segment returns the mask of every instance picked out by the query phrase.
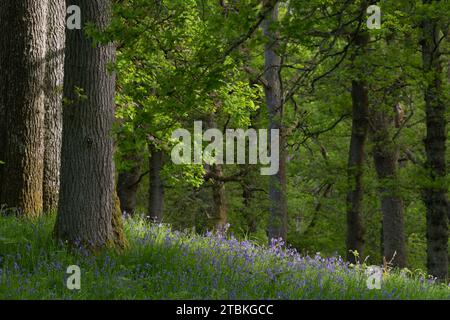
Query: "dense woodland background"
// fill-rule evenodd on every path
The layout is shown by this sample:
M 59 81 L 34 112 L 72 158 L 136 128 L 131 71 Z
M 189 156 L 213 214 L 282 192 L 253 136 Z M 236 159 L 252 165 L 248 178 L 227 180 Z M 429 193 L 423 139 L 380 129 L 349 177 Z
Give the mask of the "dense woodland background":
M 177 230 L 189 229 L 201 234 L 208 230 L 228 228 L 235 236 L 267 244 L 271 238 L 281 238 L 303 254 L 341 255 L 352 262 L 368 260 L 372 263 L 423 269 L 442 280 L 448 276 L 448 158 L 448 137 L 450 78 L 449 39 L 450 5 L 448 1 L 416 0 L 379 1 L 349 0 L 274 1 L 270 0 L 72 0 L 1 0 L 0 9 L 0 197 L 3 215 L 14 214 L 32 219 L 42 215 L 57 214 L 54 237 L 72 243 L 80 241 L 95 249 L 105 246 L 127 247 L 122 228 L 122 214 L 147 216 L 150 220 L 170 224 Z M 178 128 L 192 129 L 195 120 L 224 131 L 228 128 L 281 129 L 279 174 L 269 177 L 260 175 L 259 165 L 174 165 L 171 160 L 171 133 Z M 374 3 L 381 7 L 382 22 L 381 29 L 367 29 L 368 7 Z M 79 5 L 82 29 L 67 29 L 66 25 L 76 11 L 66 14 L 67 6 Z

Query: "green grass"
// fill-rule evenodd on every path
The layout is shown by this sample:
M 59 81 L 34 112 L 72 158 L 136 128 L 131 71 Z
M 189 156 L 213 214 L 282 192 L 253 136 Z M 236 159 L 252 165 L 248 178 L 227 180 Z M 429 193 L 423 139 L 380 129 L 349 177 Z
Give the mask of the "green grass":
M 13 217 L 0 217 L 0 299 L 450 299 L 450 290 L 447 285 L 430 283 L 419 271 L 406 276 L 398 271 L 385 274 L 380 291 L 367 289 L 364 266 L 353 267 L 348 265 L 339 258 L 301 257 L 293 251 L 283 250 L 276 244 L 269 248 L 261 247 L 246 241 L 240 242 L 233 238 L 216 235 L 200 236 L 172 231 L 168 226 L 149 225 L 139 218 L 126 219 L 125 225 L 130 247 L 120 254 L 109 249 L 92 256 L 83 248 L 70 252 L 62 245 L 53 240 L 51 236 L 54 220 L 52 216 L 42 218 L 34 222 L 26 221 Z M 78 265 L 81 269 L 81 290 L 70 290 L 66 288 L 67 268 L 71 265 Z

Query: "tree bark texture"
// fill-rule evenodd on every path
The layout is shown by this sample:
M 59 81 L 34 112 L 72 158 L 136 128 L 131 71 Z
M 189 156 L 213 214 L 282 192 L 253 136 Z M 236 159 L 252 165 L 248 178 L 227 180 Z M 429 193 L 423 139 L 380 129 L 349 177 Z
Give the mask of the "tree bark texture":
M 80 242 L 94 249 L 108 245 L 122 246 L 124 242 L 121 226 L 120 206 L 115 187 L 113 156 L 113 139 L 111 131 L 114 117 L 115 74 L 109 70 L 109 66 L 115 60 L 115 46 L 111 43 L 94 45 L 93 40 L 86 34 L 85 27 L 80 30 L 66 30 L 66 44 L 64 94 L 65 104 L 63 112 L 63 128 L 61 170 L 61 183 L 58 212 L 55 230 L 59 239 L 73 243 Z M 80 0 L 71 2 L 81 8 L 83 26 L 90 22 L 102 30 L 109 24 L 111 16 L 111 1 L 107 0 L 92 1 L 88 0 Z
M 372 135 L 372 140 L 374 144 L 373 151 L 373 156 L 376 170 L 379 182 L 379 191 L 381 204 L 382 220 L 382 237 L 383 257 L 394 266 L 399 267 L 406 267 L 407 259 L 407 255 L 404 225 L 404 206 L 403 199 L 400 192 L 398 177 L 398 169 L 399 147 L 392 138 L 392 130 L 394 127 L 394 114 L 388 110 L 382 110 L 376 106 L 371 117 L 373 130 Z
M 44 163 L 43 198 L 43 208 L 44 212 L 56 212 L 58 202 L 60 179 L 61 144 L 62 142 L 62 96 L 64 73 L 65 22 L 66 10 L 66 5 L 64 0 L 49 0 L 47 39 L 45 91 L 45 104 Z
M 48 0 L 22 0 L 18 1 L 0 1 L 0 24 L 1 28 L 0 43 L 0 123 L 0 159 L 5 163 L 1 167 L 0 203 L 11 209 L 26 216 L 32 217 L 40 215 L 43 209 L 43 182 L 44 126 L 45 100 L 44 91 L 45 69 L 46 36 Z

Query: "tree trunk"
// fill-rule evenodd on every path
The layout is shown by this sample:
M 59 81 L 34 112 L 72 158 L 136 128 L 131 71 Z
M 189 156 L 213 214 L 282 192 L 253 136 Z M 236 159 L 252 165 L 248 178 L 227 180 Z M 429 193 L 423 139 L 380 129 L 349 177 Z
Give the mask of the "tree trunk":
M 352 252 L 356 250 L 361 258 L 363 256 L 364 240 L 364 228 L 362 219 L 363 197 L 363 177 L 365 150 L 366 138 L 367 140 L 369 110 L 367 82 L 362 79 L 352 80 L 352 129 L 348 162 L 348 176 L 349 190 L 347 194 L 347 259 L 351 262 L 356 263 L 356 258 Z M 358 35 L 355 41 L 356 45 L 360 46 L 363 51 L 368 41 L 368 35 Z
M 279 161 L 279 170 L 277 174 L 269 176 L 269 189 L 270 211 L 268 230 L 268 235 L 269 241 L 274 238 L 281 238 L 286 240 L 287 236 L 287 210 L 286 187 L 286 176 L 285 167 L 286 163 L 285 140 L 283 126 L 282 122 L 283 118 L 282 87 L 282 82 L 280 74 L 281 64 L 281 58 L 277 51 L 279 47 L 278 33 L 273 31 L 271 27 L 278 19 L 278 6 L 276 5 L 271 11 L 264 22 L 264 35 L 267 37 L 268 41 L 265 47 L 265 68 L 264 77 L 266 82 L 264 88 L 267 107 L 269 114 L 269 129 L 275 129 L 279 130 L 279 144 L 280 148 Z
M 137 201 L 137 193 L 141 176 L 142 161 L 141 157 L 137 155 L 134 155 L 127 158 L 126 161 L 130 161 L 134 164 L 128 169 L 119 173 L 118 180 L 118 196 L 119 196 L 121 212 L 131 215 L 135 213 Z
M 120 246 L 124 244 L 119 203 L 115 188 L 114 177 L 112 128 L 114 113 L 115 74 L 109 70 L 109 64 L 114 62 L 115 48 L 112 43 L 94 45 L 92 39 L 88 38 L 83 30 L 67 30 L 65 65 L 64 97 L 68 104 L 64 106 L 63 119 L 62 157 L 61 166 L 61 183 L 58 212 L 55 230 L 58 238 L 69 243 L 81 242 L 94 249 L 109 245 L 116 245 Z M 91 23 L 103 30 L 110 23 L 111 9 L 111 0 L 80 0 L 75 2 L 81 9 L 84 23 Z
M 223 230 L 227 222 L 227 211 L 225 195 L 225 182 L 223 179 L 223 165 L 219 163 L 206 163 L 205 166 L 206 171 L 205 180 L 211 182 L 212 194 L 212 202 L 213 200 L 212 210 L 211 214 L 208 214 L 208 220 L 207 227 L 211 229 L 219 230 Z M 206 119 L 207 129 L 217 129 L 216 116 L 214 113 L 209 113 Z
M 448 198 L 448 187 L 447 189 L 446 196 L 447 216 L 447 229 L 450 224 L 450 202 Z M 450 59 L 447 59 L 447 85 L 450 85 Z M 447 30 L 445 31 L 447 35 L 446 42 L 447 40 L 447 45 L 450 45 L 450 27 L 447 26 Z M 446 126 L 445 131 L 448 138 L 448 130 Z M 448 171 L 447 170 L 447 165 L 445 169 L 445 173 L 447 176 Z M 449 278 L 450 276 L 449 274 L 447 274 L 447 278 Z M 450 261 L 450 253 L 449 255 L 449 263 Z M 448 113 L 448 111 L 446 108 L 446 112 Z M 447 99 L 447 103 L 448 105 L 448 101 Z M 447 145 L 447 141 L 446 144 L 444 145 Z
M 445 279 L 448 274 L 448 206 L 446 180 L 446 142 L 447 136 L 446 121 L 446 106 L 442 84 L 443 70 L 440 58 L 440 33 L 438 22 L 426 17 L 422 24 L 423 37 L 421 43 L 424 72 L 431 77 L 424 92 L 427 130 L 425 141 L 426 159 L 425 167 L 429 178 L 423 190 L 423 198 L 426 208 L 427 232 L 427 263 L 428 273 L 440 279 Z M 430 4 L 434 1 L 424 0 L 424 4 Z
M 7 63 L 8 57 L 7 55 L 9 51 L 4 40 L 5 35 L 3 32 L 0 36 L 0 209 L 2 204 L 2 190 L 4 186 L 3 176 L 5 156 L 6 140 L 6 131 L 7 133 L 6 124 L 6 93 L 8 80 L 6 72 Z M 4 8 L 0 4 L 0 25 L 3 26 L 3 21 L 8 21 L 10 12 Z
M 219 179 L 214 179 L 213 177 L 212 182 L 213 211 L 212 223 L 213 227 L 217 230 L 223 230 L 223 229 L 227 223 L 227 212 L 225 196 L 225 182 Z M 219 164 L 215 164 L 210 167 L 210 169 L 215 177 L 223 177 L 223 166 Z
M 149 146 L 150 153 L 149 164 L 150 179 L 149 184 L 149 210 L 150 218 L 154 221 L 159 222 L 162 220 L 164 208 L 164 189 L 163 182 L 161 176 L 161 171 L 163 167 L 164 163 L 164 156 L 163 151 L 159 150 L 152 146 Z
M 253 193 L 252 183 L 252 179 L 250 175 L 250 171 L 247 167 L 246 171 L 249 172 L 243 177 L 241 181 L 242 193 L 243 204 L 246 210 L 245 213 L 245 217 L 248 230 L 248 233 L 256 233 L 257 229 L 257 219 L 251 208 L 252 201 L 254 196 Z
M 44 91 L 47 13 L 48 5 L 48 0 L 0 1 L 1 46 L 0 61 L 0 92 L 2 96 L 0 100 L 2 116 L 1 145 L 2 152 L 1 159 L 5 163 L 2 167 L 0 203 L 27 216 L 33 217 L 42 213 L 43 166 L 44 144 L 44 104 L 45 100 Z
M 373 118 L 373 139 L 374 145 L 373 156 L 380 186 L 379 189 L 381 204 L 382 218 L 382 237 L 383 257 L 394 266 L 399 267 L 406 267 L 407 258 L 406 245 L 404 231 L 404 209 L 403 200 L 400 194 L 398 176 L 398 169 L 399 147 L 392 139 L 390 132 L 393 127 L 394 115 L 383 110 L 374 110 Z
M 45 104 L 45 137 L 43 195 L 43 212 L 56 212 L 58 203 L 59 185 L 62 133 L 62 96 L 64 72 L 65 23 L 66 9 L 65 1 L 60 0 L 49 0 L 48 19 L 46 64 L 45 93 L 46 97 Z
M 450 203 L 447 197 L 447 214 L 448 216 L 447 223 L 450 224 Z M 450 58 L 447 63 L 448 64 L 447 77 L 447 84 L 450 85 Z M 448 28 L 447 31 L 447 43 L 450 44 L 450 28 Z M 0 177 L 1 179 L 1 175 Z

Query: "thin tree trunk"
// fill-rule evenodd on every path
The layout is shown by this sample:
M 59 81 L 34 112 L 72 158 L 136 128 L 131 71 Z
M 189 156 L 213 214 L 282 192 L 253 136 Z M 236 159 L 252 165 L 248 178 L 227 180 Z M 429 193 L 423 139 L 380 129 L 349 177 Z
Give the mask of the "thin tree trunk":
M 48 0 L 30 0 L 26 1 L 0 1 L 0 22 L 1 30 L 0 41 L 2 48 L 0 56 L 0 92 L 2 96 L 0 100 L 2 116 L 1 145 L 2 153 L 1 157 L 4 162 L 1 179 L 2 186 L 0 196 L 0 204 L 4 204 L 9 208 L 13 208 L 24 215 L 32 217 L 41 214 L 43 209 L 42 196 L 43 183 L 44 127 L 44 90 L 46 35 Z
M 150 153 L 149 162 L 150 181 L 149 182 L 149 210 L 150 218 L 154 221 L 160 222 L 162 220 L 164 209 L 164 188 L 161 173 L 164 163 L 164 154 L 162 150 L 157 150 L 154 146 L 149 146 Z
M 6 47 L 6 41 L 3 39 L 5 35 L 3 32 L 0 36 L 0 210 L 2 203 L 2 190 L 4 186 L 3 175 L 4 167 L 4 163 L 6 155 L 4 151 L 6 147 L 6 134 L 7 130 L 6 125 L 6 94 L 8 79 L 6 71 L 8 57 L 7 55 L 9 51 Z M 8 21 L 10 12 L 0 5 L 0 24 L 1 26 L 3 21 Z
M 404 208 L 403 199 L 400 194 L 398 176 L 398 169 L 399 147 L 392 139 L 391 130 L 393 128 L 394 114 L 380 110 L 375 110 L 372 117 L 373 129 L 373 140 L 374 144 L 373 157 L 380 185 L 379 189 L 381 204 L 382 218 L 382 237 L 383 257 L 394 266 L 399 267 L 406 267 L 407 257 L 404 227 Z
M 219 179 L 212 179 L 212 186 L 213 208 L 213 217 L 212 219 L 214 228 L 217 230 L 223 230 L 223 229 L 227 223 L 227 210 L 225 196 L 225 183 Z M 213 171 L 214 176 L 221 177 L 223 176 L 223 165 L 216 164 L 211 166 L 210 170 Z
M 352 252 L 356 250 L 361 258 L 363 256 L 364 242 L 364 229 L 362 217 L 363 201 L 363 174 L 364 168 L 365 146 L 367 140 L 369 108 L 367 82 L 362 79 L 352 80 L 352 131 L 349 151 L 348 168 L 348 176 L 349 190 L 347 194 L 347 259 L 351 262 L 356 262 L 356 258 Z M 368 35 L 357 35 L 355 42 L 363 51 L 368 41 Z
M 59 181 L 60 169 L 62 133 L 62 96 L 64 72 L 65 23 L 66 9 L 65 1 L 61 0 L 49 0 L 47 40 L 46 67 L 46 71 L 45 88 L 46 92 L 45 109 L 45 138 L 43 196 L 43 208 L 44 212 L 56 212 L 58 202 L 60 179 Z
M 119 173 L 118 178 L 118 183 L 117 187 L 118 195 L 120 203 L 121 212 L 131 215 L 135 213 L 137 201 L 137 193 L 141 176 L 142 160 L 140 156 L 135 154 L 126 158 L 127 161 L 131 161 L 133 163 L 130 168 Z
M 287 210 L 286 187 L 286 174 L 285 169 L 286 161 L 285 142 L 283 126 L 282 83 L 280 72 L 281 66 L 281 58 L 277 51 L 279 47 L 278 33 L 273 31 L 271 27 L 278 19 L 278 4 L 271 11 L 264 22 L 264 35 L 267 37 L 268 41 L 265 47 L 265 68 L 264 77 L 266 83 L 264 87 L 266 102 L 269 115 L 269 129 L 275 129 L 279 130 L 279 144 L 280 148 L 279 161 L 279 170 L 276 174 L 269 177 L 269 189 L 270 211 L 268 230 L 268 235 L 269 241 L 274 238 L 281 238 L 286 240 L 287 236 Z
M 209 219 L 208 223 L 208 227 L 212 229 L 219 230 L 223 230 L 223 229 L 227 223 L 227 211 L 225 195 L 225 182 L 223 179 L 223 164 L 213 163 L 215 164 L 204 164 L 207 171 L 205 178 L 206 181 L 210 179 L 211 183 L 212 193 L 212 199 L 213 203 L 212 210 L 211 214 L 208 215 Z M 217 129 L 217 125 L 214 113 L 210 113 L 206 120 L 207 125 L 207 129 Z
M 246 222 L 249 233 L 256 233 L 257 229 L 257 222 L 255 214 L 251 210 L 251 204 L 253 199 L 252 180 L 249 168 L 248 168 L 247 164 L 243 166 L 247 166 L 246 170 L 248 173 L 243 177 L 241 181 L 242 193 L 243 203 L 246 210 L 245 213 Z
M 447 85 L 450 85 L 450 59 L 448 59 L 447 64 Z M 447 223 L 450 224 L 450 202 L 447 197 L 447 212 L 448 216 Z M 447 45 L 450 45 L 450 28 L 447 28 Z M 450 258 L 450 253 L 449 255 L 449 260 Z M 447 174 L 447 170 L 446 168 L 446 172 Z
M 67 30 L 65 66 L 64 97 L 68 103 L 64 106 L 63 119 L 63 131 L 61 171 L 61 184 L 58 213 L 55 229 L 58 238 L 73 244 L 79 241 L 94 249 L 107 245 L 122 246 L 125 242 L 121 228 L 121 216 L 119 202 L 115 188 L 113 157 L 113 141 L 111 132 L 114 116 L 115 74 L 109 70 L 109 64 L 114 62 L 115 48 L 112 43 L 93 45 L 93 40 L 87 37 L 84 30 Z M 111 0 L 80 0 L 73 3 L 80 7 L 84 23 L 92 23 L 102 30 L 109 24 L 111 15 Z
M 423 190 L 423 198 L 426 208 L 427 232 L 427 263 L 428 273 L 440 279 L 445 279 L 448 275 L 448 210 L 447 189 L 445 181 L 446 177 L 446 141 L 447 137 L 446 118 L 446 106 L 442 84 L 443 70 L 440 58 L 441 54 L 439 46 L 441 34 L 438 22 L 426 17 L 422 24 L 423 37 L 421 42 L 422 50 L 422 56 L 424 72 L 431 77 L 424 93 L 427 131 L 425 140 L 426 160 L 425 167 L 428 173 L 429 180 Z M 424 4 L 432 4 L 434 1 L 424 0 Z

